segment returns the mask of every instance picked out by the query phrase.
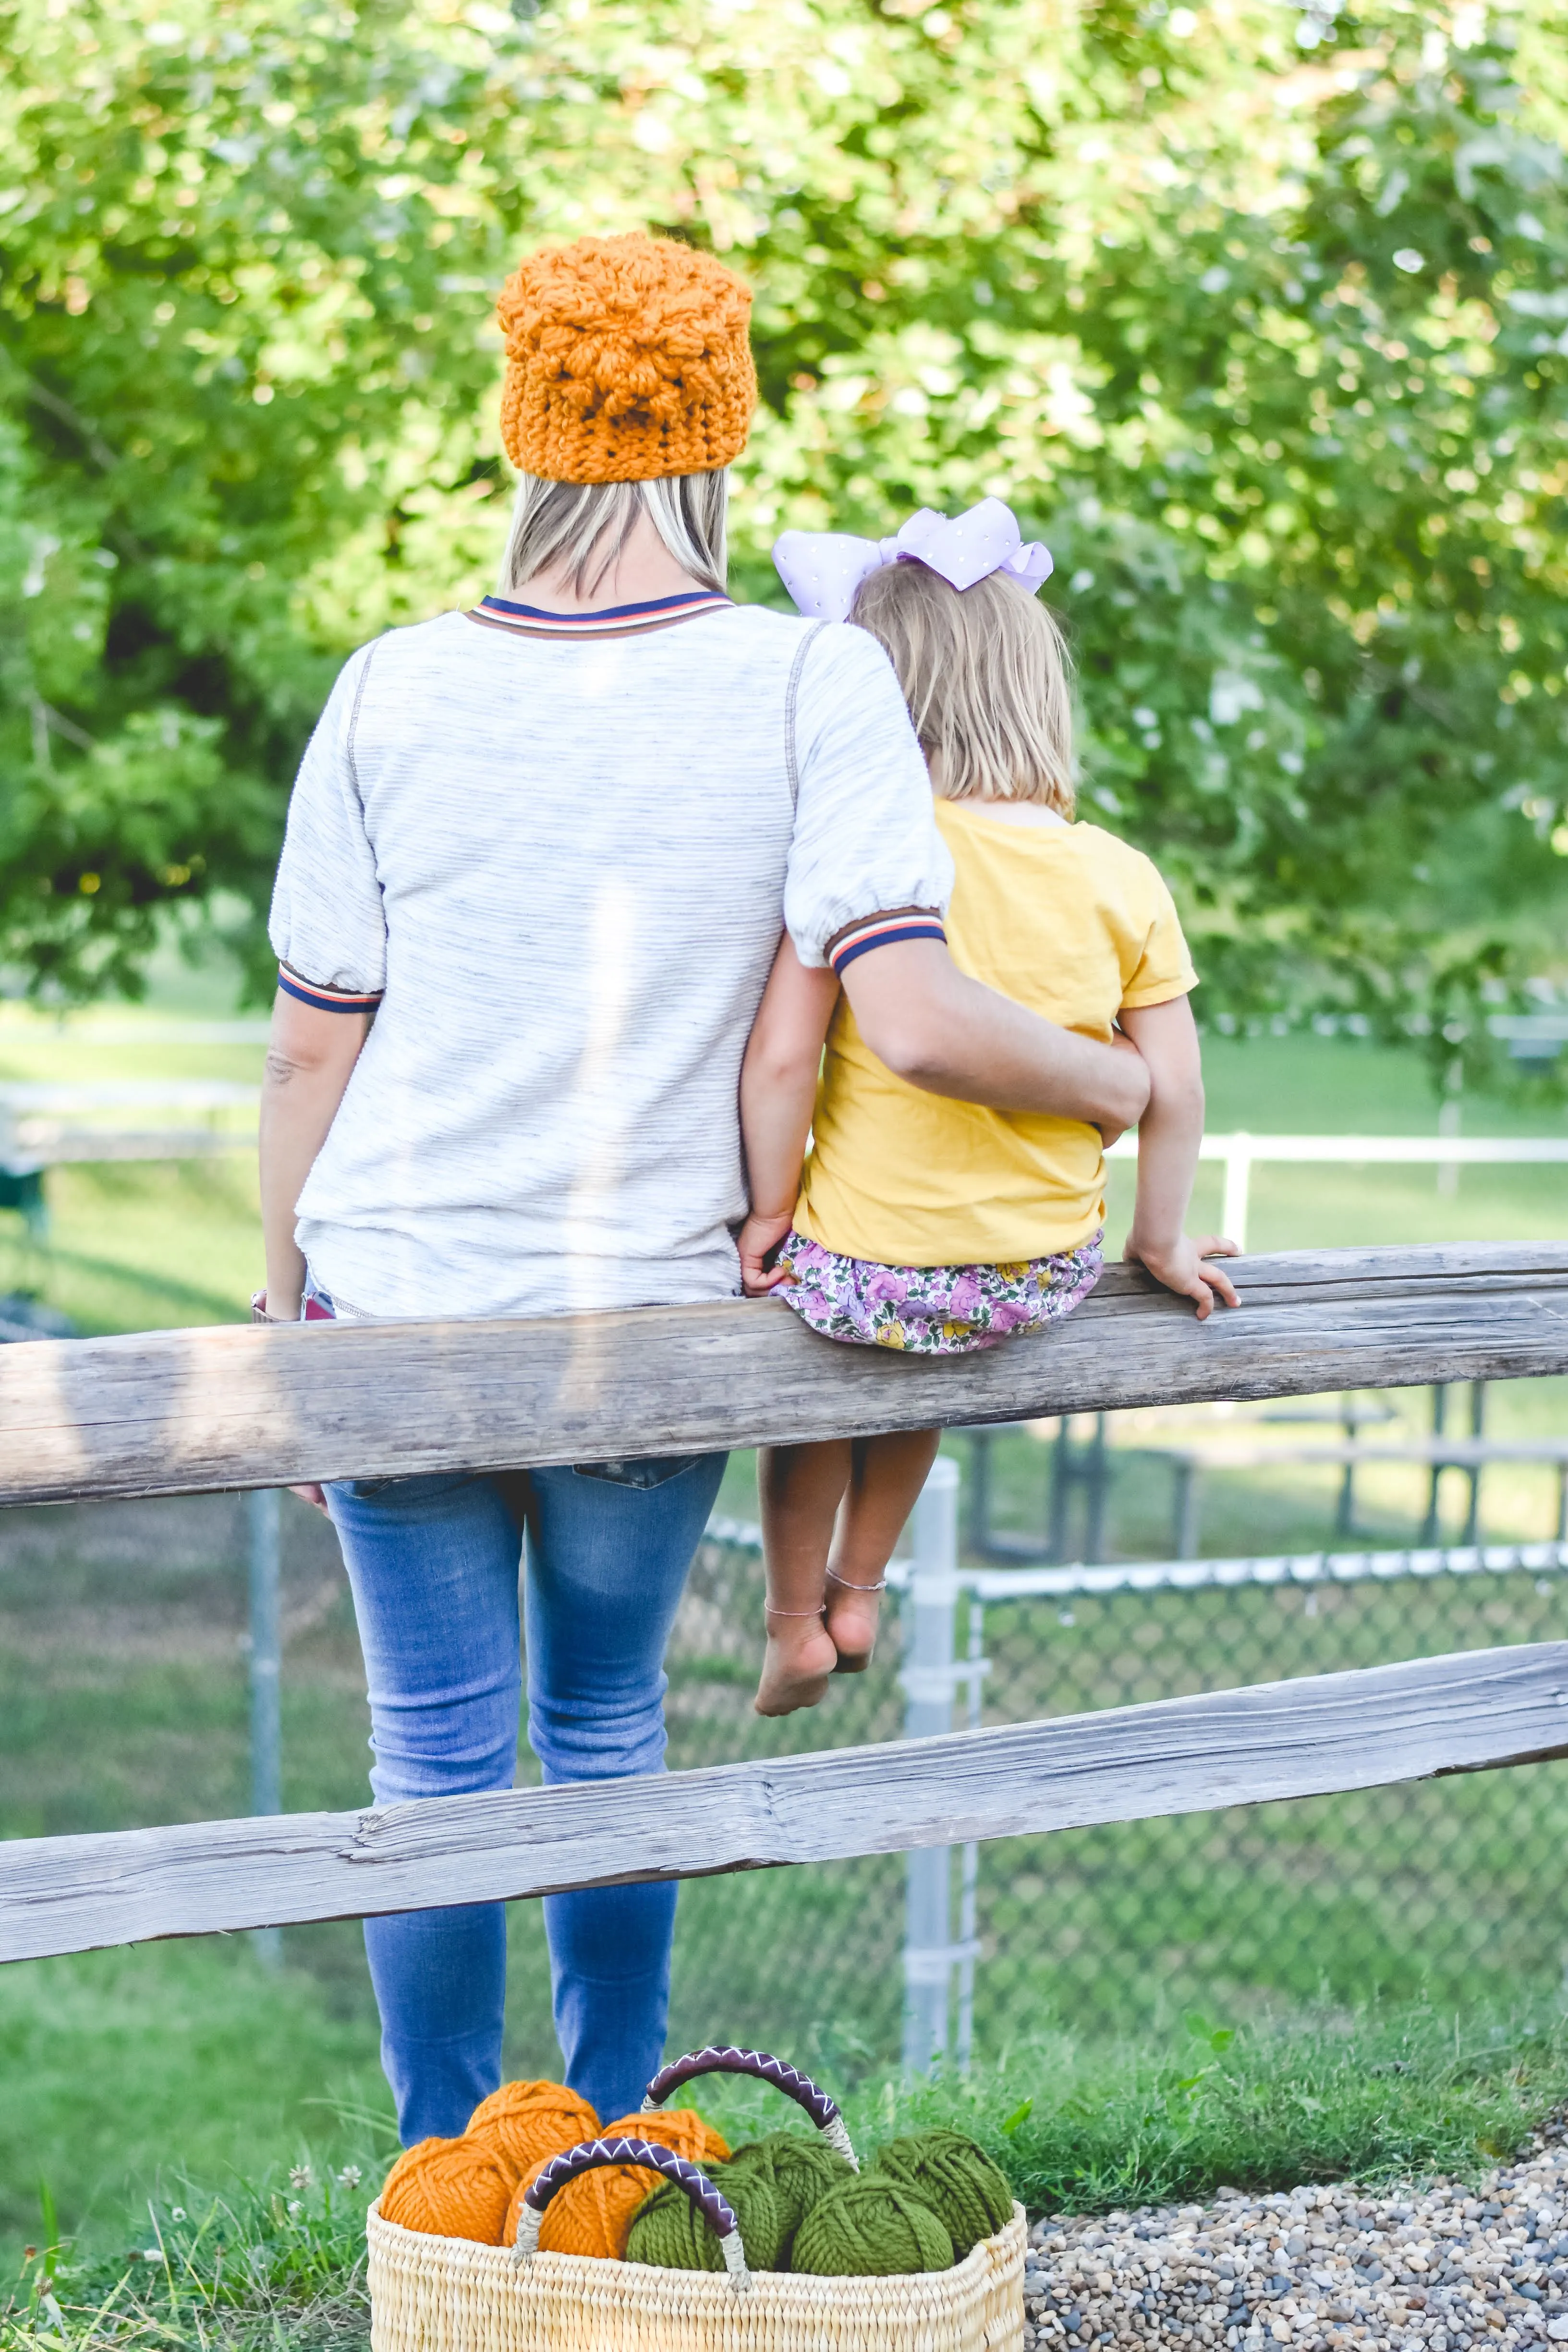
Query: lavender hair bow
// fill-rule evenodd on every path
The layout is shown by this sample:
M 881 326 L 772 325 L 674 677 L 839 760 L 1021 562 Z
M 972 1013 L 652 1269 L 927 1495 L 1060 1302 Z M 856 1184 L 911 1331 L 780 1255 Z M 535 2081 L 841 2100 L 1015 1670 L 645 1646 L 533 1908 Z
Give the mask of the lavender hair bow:
M 1022 542 L 1018 523 L 1008 505 L 990 496 L 953 520 L 924 508 L 907 520 L 894 537 L 876 541 L 847 534 L 785 530 L 773 546 L 774 563 L 798 611 L 811 618 L 846 620 L 860 583 L 874 572 L 903 558 L 918 560 L 940 573 L 955 590 L 963 591 L 994 572 L 1002 572 L 1035 592 L 1053 572 L 1053 558 L 1043 542 Z

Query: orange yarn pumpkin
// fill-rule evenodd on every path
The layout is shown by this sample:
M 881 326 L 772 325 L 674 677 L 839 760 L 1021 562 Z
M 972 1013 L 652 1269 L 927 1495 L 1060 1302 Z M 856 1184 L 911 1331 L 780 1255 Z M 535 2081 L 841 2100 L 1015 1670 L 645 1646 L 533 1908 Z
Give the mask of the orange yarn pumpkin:
M 428 2137 L 404 2152 L 394 2165 L 380 2195 L 380 2210 L 384 2219 L 416 2231 L 499 2244 L 517 2177 L 516 2168 L 481 2140 L 466 2136 L 459 2138 Z
M 758 387 L 749 341 L 750 289 L 714 257 L 675 241 L 637 234 L 588 238 L 531 255 L 506 284 L 497 305 L 509 354 L 500 418 L 502 445 L 515 467 L 540 478 L 582 484 L 645 480 L 719 469 L 744 448 Z
M 567 2088 L 550 2081 L 507 2083 L 479 2104 L 469 2119 L 467 2137 L 485 2143 L 510 2167 L 514 2179 L 524 2173 L 531 2175 L 542 2160 L 598 2135 L 600 2122 L 593 2107 Z
M 541 2251 L 622 2259 L 631 2221 L 645 2197 L 661 2182 L 662 2176 L 643 2166 L 603 2166 L 579 2176 L 558 2191 L 544 2213 L 540 2241 Z M 629 2115 L 603 2126 L 598 2137 L 636 2137 L 665 2146 L 702 2167 L 721 2161 L 731 2154 L 727 2143 L 693 2111 L 681 2109 L 667 2113 Z M 506 2214 L 503 2242 L 514 2241 L 524 2190 L 550 2159 L 546 2157 L 516 2189 Z

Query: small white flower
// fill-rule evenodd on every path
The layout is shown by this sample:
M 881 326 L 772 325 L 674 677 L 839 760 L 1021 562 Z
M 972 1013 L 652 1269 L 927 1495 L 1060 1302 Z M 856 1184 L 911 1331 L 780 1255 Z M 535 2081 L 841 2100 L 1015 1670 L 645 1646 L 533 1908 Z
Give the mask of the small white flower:
M 162 2250 L 155 2246 L 143 2251 L 142 2259 L 149 2263 L 161 2263 L 163 2259 Z
M 303 2210 L 301 2201 L 296 2199 L 289 2201 L 287 2210 L 289 2217 L 298 2217 Z
M 175 2221 L 184 2221 L 187 2218 L 184 2209 L 177 2207 L 172 2209 L 172 2219 Z
M 307 2160 L 292 2168 L 289 2176 L 290 2187 L 298 2192 L 308 2191 L 314 2184 L 312 2168 Z
M 338 2177 L 340 2186 L 346 2190 L 356 2189 L 361 2184 L 363 2175 L 358 2165 L 349 2164 L 342 2168 Z

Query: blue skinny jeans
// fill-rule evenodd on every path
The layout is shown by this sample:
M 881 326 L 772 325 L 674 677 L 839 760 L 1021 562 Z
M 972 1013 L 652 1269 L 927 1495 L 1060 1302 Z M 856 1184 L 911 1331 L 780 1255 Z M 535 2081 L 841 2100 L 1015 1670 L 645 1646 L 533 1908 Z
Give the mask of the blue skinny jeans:
M 521 1720 L 519 1568 L 524 1551 L 530 1740 L 548 1784 L 653 1773 L 664 1769 L 664 1652 L 688 1570 L 718 1491 L 726 1456 L 719 1454 L 500 1475 L 441 1475 L 335 1483 L 327 1493 L 353 1589 L 372 1709 L 372 1788 L 378 1803 L 511 1788 Z M 366 1919 L 363 1935 L 382 2023 L 382 2063 L 395 2097 L 401 2141 L 461 2134 L 475 2105 L 500 2084 L 506 1953 L 506 1907 L 488 1903 Z M 544 1897 L 555 2024 L 568 2082 L 607 2121 L 636 2110 L 664 2051 L 676 1887 L 647 1884 Z

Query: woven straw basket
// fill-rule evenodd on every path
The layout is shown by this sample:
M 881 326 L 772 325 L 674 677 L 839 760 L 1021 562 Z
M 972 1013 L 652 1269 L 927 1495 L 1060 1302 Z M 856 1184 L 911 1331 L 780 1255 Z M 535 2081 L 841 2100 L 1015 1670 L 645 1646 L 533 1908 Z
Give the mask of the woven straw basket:
M 373 2352 L 1023 2352 L 1023 2273 L 1027 2226 L 1023 2210 L 949 2271 L 880 2277 L 835 2277 L 745 2271 L 734 2215 L 718 2190 L 691 2166 L 658 2143 L 623 2138 L 584 2143 L 552 2161 L 527 2192 L 517 2249 L 428 2235 L 386 2221 L 374 2204 L 367 2223 Z M 728 2270 L 712 2273 L 528 2250 L 551 2197 L 567 2179 L 595 2164 L 646 2164 L 679 2182 L 718 2230 Z M 651 2107 L 693 2074 L 720 2070 L 761 2075 L 799 2100 L 835 2144 L 848 2151 L 844 2126 L 832 2102 L 792 2069 L 758 2053 L 708 2051 L 663 2070 L 644 2105 Z

